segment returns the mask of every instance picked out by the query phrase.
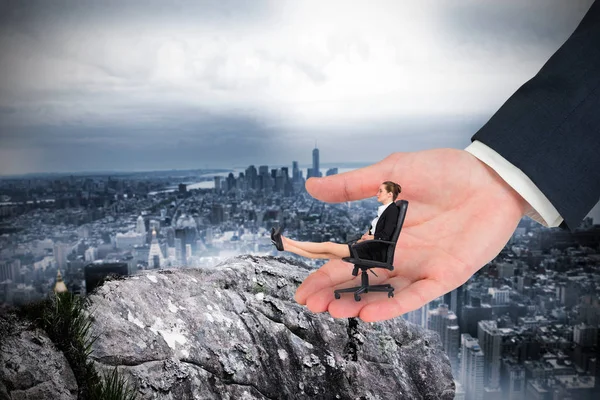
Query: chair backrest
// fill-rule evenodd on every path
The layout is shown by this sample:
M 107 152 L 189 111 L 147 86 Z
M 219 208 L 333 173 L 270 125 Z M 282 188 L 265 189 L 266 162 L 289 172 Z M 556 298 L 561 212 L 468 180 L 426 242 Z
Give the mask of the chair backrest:
M 394 203 L 399 209 L 398 219 L 397 224 L 390 241 L 394 242 L 394 245 L 390 245 L 388 248 L 387 257 L 387 263 L 393 266 L 394 255 L 396 246 L 402 226 L 404 222 L 408 206 L 408 201 L 404 200 L 399 200 Z

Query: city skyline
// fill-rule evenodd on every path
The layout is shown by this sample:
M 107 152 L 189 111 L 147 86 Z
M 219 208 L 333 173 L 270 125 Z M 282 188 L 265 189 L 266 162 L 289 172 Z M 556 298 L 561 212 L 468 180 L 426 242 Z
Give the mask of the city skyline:
M 61 172 L 53 173 L 49 172 L 40 174 L 33 173 L 13 176 L 2 176 L 0 173 L 0 181 L 3 179 L 24 179 L 28 178 L 56 176 L 57 177 L 73 175 L 78 176 L 85 176 L 87 172 L 91 176 L 100 176 L 113 173 L 118 174 L 153 172 L 185 171 L 189 170 L 179 170 L 173 169 L 169 170 L 131 171 L 83 171 L 79 173 L 70 172 L 60 173 Z M 283 164 L 273 164 L 267 163 L 266 165 L 277 168 L 298 165 L 303 166 L 307 171 L 306 178 L 311 177 L 311 169 L 317 166 L 336 166 L 336 172 L 338 166 L 342 168 L 346 165 L 352 165 L 359 168 L 368 165 L 368 163 L 340 163 L 330 162 L 320 163 L 319 158 L 319 151 L 317 147 L 313 148 L 310 163 L 300 164 L 296 160 Z M 595 224 L 600 222 L 600 201 L 591 209 L 587 216 L 591 218 Z M 245 168 L 255 164 L 250 164 L 245 167 L 239 166 L 227 169 L 228 171 L 244 170 Z M 201 170 L 202 168 L 189 169 L 190 171 L 197 170 Z M 265 165 L 264 163 L 257 163 L 257 165 Z M 351 170 L 354 168 L 347 168 L 346 169 Z M 321 172 L 321 176 L 325 175 Z M 208 166 L 206 169 L 210 169 Z
M 4 176 L 0 175 L 0 181 L 14 179 L 23 179 L 41 177 L 47 178 L 51 176 L 59 177 L 74 176 L 104 176 L 110 174 L 114 174 L 118 176 L 119 173 L 125 174 L 130 173 L 140 173 L 163 172 L 188 171 L 186 170 L 164 170 L 162 171 L 89 171 L 77 173 L 47 173 L 38 175 L 34 174 L 30 174 L 10 176 Z M 600 201 L 591 209 L 587 216 L 591 218 L 596 224 L 600 222 Z M 335 165 L 343 167 L 343 163 L 326 162 L 321 164 L 323 166 L 331 166 Z M 278 168 L 285 166 L 293 165 L 294 161 L 287 164 L 267 164 L 270 166 Z M 230 171 L 242 170 L 246 167 L 239 166 L 227 170 Z M 304 166 L 302 169 L 310 170 L 310 164 L 298 164 Z
M 290 166 L 297 162 L 302 169 L 307 169 L 314 165 L 312 159 L 305 162 L 294 160 L 288 162 L 280 163 L 269 162 L 264 160 L 260 162 L 252 164 L 238 164 L 227 167 L 222 167 L 218 168 L 211 165 L 199 165 L 193 168 L 140 169 L 136 170 L 128 169 L 79 170 L 51 171 L 37 171 L 20 174 L 3 174 L 0 170 L 0 179 L 9 179 L 36 176 L 53 176 L 84 175 L 88 174 L 90 175 L 123 174 L 133 173 L 156 172 L 181 171 L 212 170 L 224 170 L 231 171 L 239 169 L 243 169 L 250 165 L 267 165 L 279 168 L 279 167 Z M 322 163 L 318 163 L 322 166 L 343 166 L 347 168 L 353 167 L 358 168 L 370 165 L 378 161 L 351 162 L 345 161 L 336 162 L 335 160 Z
M 5 175 L 50 171 L 75 171 L 192 169 L 208 165 L 217 168 L 255 164 L 267 159 L 273 165 L 300 158 L 318 140 L 322 158 L 375 163 L 393 151 L 412 151 L 440 147 L 465 148 L 471 136 L 518 87 L 531 77 L 573 31 L 592 1 L 510 1 L 485 5 L 466 0 L 459 2 L 405 2 L 381 1 L 369 4 L 333 2 L 175 2 L 173 6 L 157 1 L 85 5 L 74 1 L 21 3 L 0 0 L 0 69 L 0 171 Z M 382 148 L 392 137 L 398 146 Z

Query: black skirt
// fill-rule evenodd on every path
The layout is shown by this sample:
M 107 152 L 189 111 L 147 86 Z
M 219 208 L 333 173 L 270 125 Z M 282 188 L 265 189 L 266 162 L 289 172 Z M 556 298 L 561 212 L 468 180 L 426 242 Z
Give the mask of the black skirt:
M 358 258 L 377 261 L 385 262 L 387 258 L 387 246 L 381 243 L 377 243 L 361 242 L 353 245 L 349 244 L 350 257 L 354 257 L 352 250 L 353 248 L 357 254 Z

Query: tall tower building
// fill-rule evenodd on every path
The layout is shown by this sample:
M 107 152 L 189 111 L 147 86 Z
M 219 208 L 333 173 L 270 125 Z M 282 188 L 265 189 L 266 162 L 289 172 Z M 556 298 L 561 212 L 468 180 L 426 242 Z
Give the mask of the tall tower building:
M 142 216 L 141 215 L 137 218 L 136 227 L 136 233 L 143 235 L 147 234 L 146 233 L 146 229 L 144 220 Z
M 3 263 L 0 263 L 0 282 L 7 280 L 15 281 L 15 275 L 14 270 L 12 267 L 11 263 L 7 262 Z
M 317 177 L 317 178 L 321 176 L 321 171 L 319 171 L 319 148 L 318 150 L 317 145 L 315 142 L 315 147 L 313 150 L 313 165 L 311 169 L 310 168 L 310 173 L 309 177 Z
M 525 391 L 525 384 L 526 380 L 525 375 L 525 368 L 515 360 L 510 358 L 506 358 L 502 360 L 503 373 L 502 374 L 503 378 L 502 387 L 502 398 L 508 400 L 520 400 L 524 399 Z
M 570 280 L 565 283 L 561 283 L 557 285 L 556 290 L 556 296 L 559 302 L 564 305 L 568 308 L 575 306 L 578 302 L 580 291 L 578 284 Z
M 312 153 L 312 170 L 311 172 L 313 177 L 320 177 L 321 175 L 319 168 L 319 151 L 317 147 L 315 146 Z
M 485 364 L 484 377 L 484 385 L 490 389 L 496 389 L 500 387 L 500 380 L 501 358 L 503 347 L 503 343 L 504 337 L 513 333 L 512 329 L 506 328 L 498 328 L 495 320 L 484 320 L 478 322 L 478 341 L 484 353 Z
M 293 161 L 292 164 L 292 180 L 293 182 L 297 182 L 300 178 L 298 163 L 298 161 Z
M 429 313 L 429 329 L 436 331 L 440 336 L 444 350 L 448 356 L 454 373 L 458 372 L 458 351 L 460 338 L 459 337 L 459 330 L 457 317 L 453 312 L 449 310 L 447 304 L 440 304 L 437 309 L 431 310 Z
M 484 355 L 479 345 L 478 340 L 473 338 L 470 334 L 461 334 L 461 360 L 460 381 L 466 393 L 466 400 L 483 400 L 484 388 L 483 382 L 484 368 Z
M 272 193 L 273 180 L 270 174 L 268 165 L 260 165 L 259 168 L 259 174 L 257 178 L 258 179 L 257 188 L 261 190 L 266 194 Z
M 69 247 L 67 244 L 61 243 L 56 243 L 53 249 L 54 253 L 54 257 L 58 268 L 64 270 L 66 267 L 67 260 L 67 256 L 69 251 Z
M 148 259 L 148 268 L 160 268 L 161 265 L 164 265 L 164 258 L 157 239 L 155 229 L 152 232 L 152 240 L 149 252 Z
M 177 262 L 179 266 L 183 264 L 184 262 L 184 258 L 183 247 L 184 247 L 182 239 L 178 238 L 174 238 L 175 257 Z
M 225 218 L 224 215 L 224 209 L 223 204 L 217 203 L 213 203 L 210 216 L 211 222 L 213 225 L 217 225 L 223 223 Z
M 248 188 L 256 189 L 257 187 L 257 179 L 258 173 L 256 168 L 254 165 L 250 165 L 245 171 L 246 173 L 246 177 L 248 185 Z

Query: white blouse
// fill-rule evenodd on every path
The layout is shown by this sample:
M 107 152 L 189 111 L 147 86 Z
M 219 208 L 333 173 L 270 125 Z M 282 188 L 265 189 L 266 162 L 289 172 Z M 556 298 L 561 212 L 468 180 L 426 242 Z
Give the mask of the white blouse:
M 369 234 L 373 235 L 374 233 L 374 229 L 376 229 L 376 227 L 378 220 L 387 207 L 394 202 L 390 202 L 390 203 L 382 205 L 378 207 L 377 216 L 372 221 L 371 226 L 369 230 Z

